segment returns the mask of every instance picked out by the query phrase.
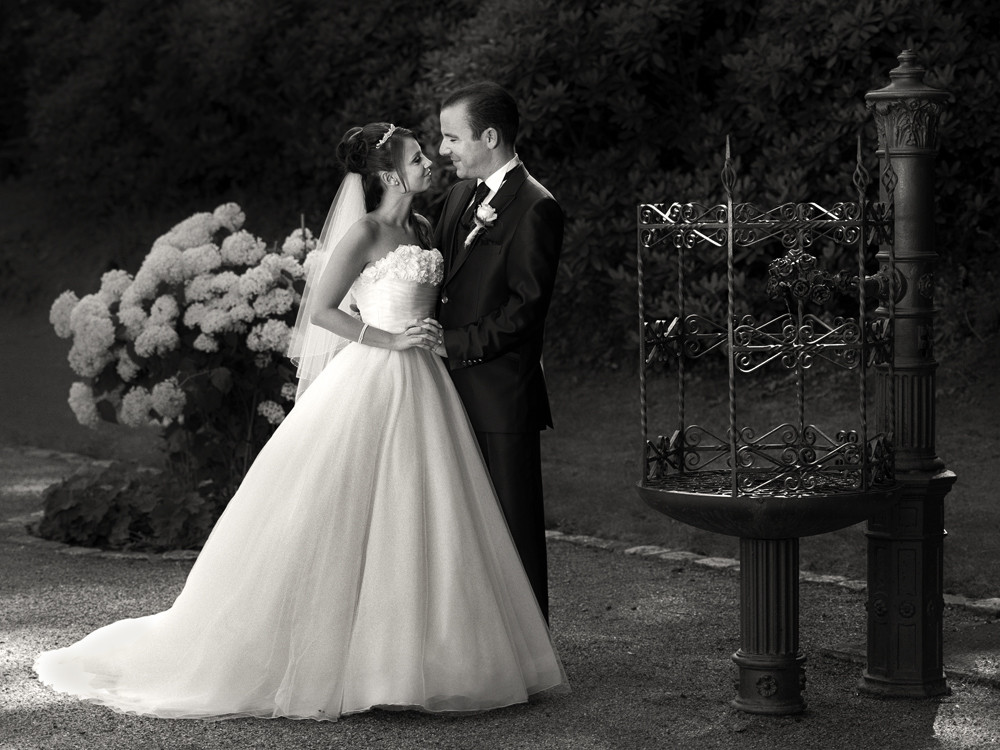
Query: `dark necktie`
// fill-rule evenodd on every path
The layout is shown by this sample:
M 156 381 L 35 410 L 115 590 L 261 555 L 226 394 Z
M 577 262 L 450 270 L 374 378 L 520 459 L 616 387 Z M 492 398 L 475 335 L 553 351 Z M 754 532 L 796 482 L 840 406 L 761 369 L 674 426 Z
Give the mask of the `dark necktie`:
M 491 190 L 485 182 L 481 182 L 477 187 L 473 199 L 462 216 L 461 220 L 461 224 L 466 227 L 470 226 L 473 220 L 473 216 L 477 207 L 481 204 Z

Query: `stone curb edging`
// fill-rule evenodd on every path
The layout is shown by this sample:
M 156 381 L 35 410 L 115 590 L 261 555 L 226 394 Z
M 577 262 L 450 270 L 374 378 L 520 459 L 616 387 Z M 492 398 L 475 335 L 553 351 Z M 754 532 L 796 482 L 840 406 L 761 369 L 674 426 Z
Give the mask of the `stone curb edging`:
M 644 545 L 632 546 L 627 543 L 584 535 L 569 535 L 553 530 L 546 530 L 546 539 L 644 557 L 681 562 L 686 562 L 712 569 L 734 572 L 739 572 L 740 561 L 730 558 L 703 556 L 687 551 L 665 548 L 654 545 Z M 959 595 L 943 594 L 944 605 L 963 608 L 973 613 L 988 616 L 1000 616 L 1000 597 L 973 599 Z M 867 582 L 836 575 L 820 574 L 807 571 L 800 571 L 799 576 L 800 581 L 820 584 L 833 585 L 854 591 L 863 592 L 867 589 Z
M 737 573 L 740 567 L 739 561 L 731 558 L 702 556 L 692 552 L 651 545 L 630 545 L 624 542 L 585 535 L 570 535 L 554 530 L 546 530 L 547 540 L 574 544 L 637 556 L 670 561 L 689 563 L 712 569 Z M 0 527 L 19 527 L 23 532 L 21 543 L 47 547 L 58 553 L 78 557 L 88 557 L 117 560 L 166 561 L 187 561 L 197 559 L 198 550 L 172 550 L 161 553 L 145 552 L 112 551 L 95 548 L 75 546 L 34 536 L 27 532 L 27 528 L 43 515 L 42 510 L 27 515 L 10 518 L 0 523 Z M 973 613 L 986 616 L 1000 616 L 1000 597 L 973 599 L 959 595 L 943 594 L 945 605 L 963 608 Z M 802 582 L 833 585 L 859 592 L 865 591 L 867 587 L 866 581 L 847 578 L 843 576 L 800 571 L 799 578 Z

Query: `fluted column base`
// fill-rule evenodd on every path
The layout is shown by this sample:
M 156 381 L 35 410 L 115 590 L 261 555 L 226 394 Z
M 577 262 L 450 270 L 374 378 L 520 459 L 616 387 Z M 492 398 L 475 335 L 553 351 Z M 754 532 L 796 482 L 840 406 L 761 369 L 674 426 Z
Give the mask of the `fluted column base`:
M 799 539 L 741 539 L 741 599 L 740 603 L 741 647 L 732 657 L 739 668 L 738 694 L 732 703 L 736 708 L 745 712 L 771 715 L 799 713 L 807 707 L 801 692 L 805 689 L 804 657 L 799 650 Z

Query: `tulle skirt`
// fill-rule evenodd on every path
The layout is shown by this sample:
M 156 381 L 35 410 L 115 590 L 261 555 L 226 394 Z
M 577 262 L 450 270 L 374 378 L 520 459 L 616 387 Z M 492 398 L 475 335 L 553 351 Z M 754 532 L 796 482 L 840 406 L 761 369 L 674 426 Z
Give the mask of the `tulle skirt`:
M 258 457 L 208 539 L 173 607 L 157 614 L 111 623 L 69 647 L 40 654 L 34 667 L 41 680 L 52 688 L 123 711 L 172 718 L 281 717 L 327 719 L 376 707 L 413 708 L 433 712 L 482 710 L 524 702 L 531 693 L 565 686 L 565 675 L 505 524 L 469 422 L 441 360 L 423 349 L 395 352 L 352 344 L 334 359 L 293 408 Z

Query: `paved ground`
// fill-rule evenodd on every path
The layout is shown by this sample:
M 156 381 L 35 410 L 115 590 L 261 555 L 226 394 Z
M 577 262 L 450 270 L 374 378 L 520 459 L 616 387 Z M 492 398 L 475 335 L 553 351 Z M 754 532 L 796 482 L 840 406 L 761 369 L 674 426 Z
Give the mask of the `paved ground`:
M 1000 602 L 952 600 L 945 614 L 945 646 L 951 696 L 925 700 L 883 700 L 860 695 L 856 689 L 864 640 L 864 595 L 858 583 L 804 580 L 801 591 L 801 641 L 807 657 L 808 711 L 792 717 L 764 717 L 741 713 L 730 706 L 736 669 L 728 657 L 738 646 L 738 569 L 731 560 L 705 559 L 650 548 L 629 550 L 595 539 L 552 536 L 550 550 L 553 634 L 571 681 L 572 693 L 536 698 L 529 705 L 457 718 L 382 712 L 353 716 L 336 723 L 246 720 L 218 722 L 166 721 L 124 715 L 54 694 L 33 680 L 30 666 L 37 651 L 67 644 L 107 621 L 164 609 L 181 588 L 191 560 L 82 551 L 38 540 L 24 532 L 24 518 L 39 509 L 39 492 L 87 459 L 30 449 L 3 448 L 0 457 L 0 750 L 82 748 L 195 749 L 426 748 L 683 748 L 688 749 L 823 748 L 1000 748 Z

